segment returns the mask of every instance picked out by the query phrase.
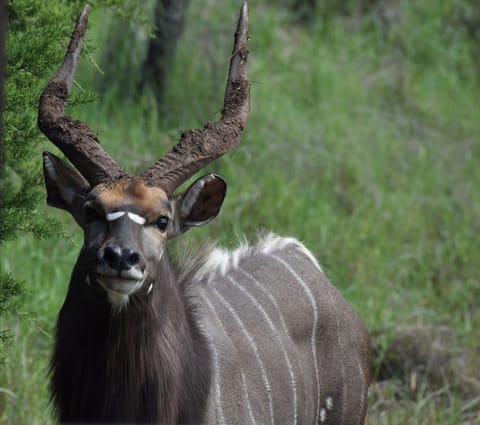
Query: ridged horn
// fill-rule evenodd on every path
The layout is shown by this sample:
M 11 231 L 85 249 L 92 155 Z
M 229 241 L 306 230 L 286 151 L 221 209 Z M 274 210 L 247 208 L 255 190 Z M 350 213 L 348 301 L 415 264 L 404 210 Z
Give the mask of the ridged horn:
M 97 137 L 91 129 L 84 123 L 73 119 L 65 115 L 65 110 L 71 90 L 85 34 L 87 29 L 89 7 L 87 4 L 78 19 L 69 44 L 64 60 L 53 77 L 48 83 L 42 93 L 39 104 L 38 125 L 41 131 L 58 147 L 92 186 L 100 183 L 118 179 L 127 176 L 117 164 L 102 148 Z
M 247 78 L 248 36 L 248 9 L 246 1 L 242 6 L 237 26 L 224 99 L 221 120 L 214 122 L 209 122 L 201 129 L 193 129 L 183 132 L 179 141 L 173 149 L 142 174 L 143 179 L 152 186 L 158 186 L 170 194 L 180 185 L 199 170 L 222 155 L 236 147 L 239 143 L 246 124 L 249 111 L 249 82 Z

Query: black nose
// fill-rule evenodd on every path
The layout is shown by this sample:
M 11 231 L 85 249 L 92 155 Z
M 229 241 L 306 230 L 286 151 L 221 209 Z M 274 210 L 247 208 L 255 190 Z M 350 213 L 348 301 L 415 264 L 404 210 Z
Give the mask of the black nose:
M 128 270 L 133 266 L 139 263 L 140 259 L 140 254 L 136 251 L 129 248 L 122 248 L 116 245 L 110 245 L 105 248 L 103 255 L 103 258 L 110 267 L 117 270 Z

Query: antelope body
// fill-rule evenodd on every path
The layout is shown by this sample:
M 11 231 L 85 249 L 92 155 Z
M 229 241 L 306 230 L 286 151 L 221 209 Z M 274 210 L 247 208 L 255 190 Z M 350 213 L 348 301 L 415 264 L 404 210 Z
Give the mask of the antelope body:
M 226 183 L 213 173 L 200 178 L 181 194 L 174 194 L 175 189 L 198 170 L 237 145 L 247 120 L 249 97 L 246 75 L 247 7 L 243 5 L 237 29 L 221 120 L 184 133 L 176 147 L 139 176 L 128 176 L 100 146 L 93 132 L 85 125 L 64 115 L 87 23 L 88 7 L 80 15 L 63 63 L 45 89 L 40 100 L 39 127 L 64 152 L 75 168 L 50 153 L 43 153 L 48 204 L 69 211 L 84 231 L 84 243 L 73 271 L 66 299 L 59 315 L 51 367 L 51 392 L 60 423 L 90 423 L 329 424 L 364 424 L 370 373 L 370 343 L 365 327 L 337 290 L 330 284 L 311 253 L 296 239 L 265 235 L 253 246 L 245 244 L 232 251 L 206 247 L 180 267 L 173 266 L 166 250 L 166 242 L 193 227 L 206 224 L 218 215 L 226 193 Z

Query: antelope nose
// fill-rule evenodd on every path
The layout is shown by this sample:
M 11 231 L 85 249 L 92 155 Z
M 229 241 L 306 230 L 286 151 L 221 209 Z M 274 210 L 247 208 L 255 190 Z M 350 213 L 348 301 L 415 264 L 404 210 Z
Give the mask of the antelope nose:
M 134 266 L 140 262 L 140 254 L 136 251 L 129 248 L 122 248 L 116 245 L 110 245 L 105 248 L 103 255 L 103 258 L 108 265 L 110 267 L 116 270 L 127 270 Z

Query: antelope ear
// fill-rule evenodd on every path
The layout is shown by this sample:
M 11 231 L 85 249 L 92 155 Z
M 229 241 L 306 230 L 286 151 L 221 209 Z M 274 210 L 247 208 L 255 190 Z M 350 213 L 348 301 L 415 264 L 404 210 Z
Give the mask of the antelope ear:
M 208 174 L 198 179 L 184 192 L 176 198 L 176 208 L 175 221 L 177 222 L 175 226 L 174 236 L 184 232 L 191 227 L 197 227 L 202 226 L 210 222 L 219 214 L 222 205 L 225 198 L 227 186 L 225 181 L 219 176 L 214 174 Z
M 78 203 L 79 196 L 85 196 L 90 190 L 90 185 L 82 175 L 64 161 L 56 156 L 48 152 L 43 152 L 43 166 L 47 196 L 47 205 L 69 211 L 78 222 L 78 212 L 76 207 Z

